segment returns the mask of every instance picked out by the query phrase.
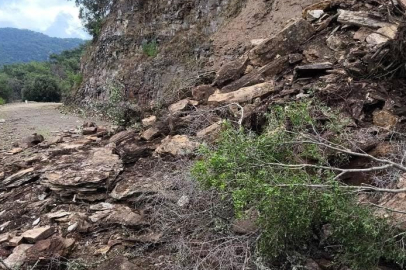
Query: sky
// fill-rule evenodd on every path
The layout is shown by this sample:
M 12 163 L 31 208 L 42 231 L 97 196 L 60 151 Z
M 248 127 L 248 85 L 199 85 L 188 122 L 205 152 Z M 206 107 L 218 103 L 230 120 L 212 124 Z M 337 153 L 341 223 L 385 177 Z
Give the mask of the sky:
M 53 37 L 66 38 L 76 38 L 89 39 L 90 37 L 83 28 L 80 20 L 78 17 L 79 11 L 72 0 L 71 1 L 65 0 L 0 0 L 0 28 L 7 27 L 11 27 L 23 29 L 27 29 L 43 33 Z

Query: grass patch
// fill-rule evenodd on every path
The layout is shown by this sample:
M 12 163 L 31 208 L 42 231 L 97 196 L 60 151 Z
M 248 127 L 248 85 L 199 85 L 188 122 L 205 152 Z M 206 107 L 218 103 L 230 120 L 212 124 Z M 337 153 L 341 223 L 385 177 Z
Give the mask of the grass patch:
M 6 104 L 6 101 L 2 98 L 0 96 L 0 105 L 2 105 Z

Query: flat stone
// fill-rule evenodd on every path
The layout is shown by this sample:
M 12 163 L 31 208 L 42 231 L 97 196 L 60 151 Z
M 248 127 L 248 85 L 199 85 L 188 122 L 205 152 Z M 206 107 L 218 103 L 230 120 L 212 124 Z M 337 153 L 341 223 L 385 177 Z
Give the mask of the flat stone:
M 11 235 L 8 233 L 4 233 L 6 234 L 1 234 L 0 237 L 0 244 L 7 242 L 11 239 Z
M 60 258 L 66 258 L 70 252 L 75 242 L 75 239 L 65 239 L 61 237 L 55 237 L 48 239 L 39 241 L 31 247 L 26 251 L 26 261 L 31 264 L 31 263 L 35 263 L 39 261 L 43 261 L 56 260 Z
M 220 133 L 221 132 L 222 122 L 223 121 L 219 121 L 219 122 L 213 124 L 208 127 L 201 130 L 196 133 L 196 136 L 199 138 L 205 139 L 211 141 L 215 141 Z
M 25 263 L 26 259 L 26 252 L 33 246 L 28 244 L 27 244 L 23 244 L 18 246 L 13 250 L 13 252 L 8 258 L 4 260 L 4 262 L 9 268 L 14 269 L 20 269 L 21 266 Z
M 32 229 L 27 231 L 22 234 L 22 236 L 27 242 L 31 243 L 35 243 L 41 240 L 43 240 L 49 237 L 53 234 L 55 233 L 55 229 L 49 226 L 45 227 L 41 227 Z
M 34 168 L 30 168 L 18 172 L 8 177 L 3 181 L 0 183 L 0 187 L 2 186 L 8 188 L 12 188 L 20 186 L 30 181 L 36 177 L 37 177 L 37 174 L 33 171 L 35 171 Z
M 317 9 L 315 10 L 308 10 L 307 13 L 306 19 L 309 21 L 314 21 L 322 17 L 325 13 L 323 10 Z
M 49 213 L 45 216 L 51 220 L 58 219 L 71 215 L 71 212 L 63 211 L 64 210 L 52 213 Z
M 159 155 L 169 154 L 175 156 L 183 156 L 188 155 L 192 153 L 198 148 L 200 144 L 196 142 L 192 142 L 187 135 L 177 135 L 175 136 L 168 136 L 162 141 L 160 146 L 155 150 L 155 153 Z
M 13 148 L 12 150 L 8 151 L 8 154 L 14 155 L 20 153 L 24 151 L 24 149 L 22 148 Z
M 342 24 L 351 25 L 362 27 L 367 27 L 375 29 L 381 28 L 382 27 L 391 26 L 392 24 L 387 22 L 376 19 L 371 14 L 367 12 L 361 11 L 351 11 L 339 9 L 338 12 L 339 13 L 338 22 Z
M 183 99 L 169 106 L 169 112 L 173 114 L 179 112 L 184 111 L 187 107 L 189 104 L 189 99 Z
M 157 117 L 153 115 L 147 118 L 142 119 L 142 123 L 144 127 L 149 127 L 156 123 L 157 119 Z
M 15 247 L 19 245 L 23 242 L 23 237 L 21 236 L 15 236 L 11 238 L 10 238 L 8 242 L 7 241 L 8 246 Z
M 269 82 L 259 84 L 242 88 L 234 92 L 226 93 L 217 92 L 211 96 L 208 100 L 209 104 L 230 103 L 242 103 L 250 101 L 256 98 L 264 96 L 274 92 L 275 91 L 274 84 Z
M 160 132 L 160 130 L 159 129 L 155 127 L 152 127 L 148 129 L 141 134 L 141 138 L 147 141 L 149 141 L 153 139 L 158 136 L 159 136 Z

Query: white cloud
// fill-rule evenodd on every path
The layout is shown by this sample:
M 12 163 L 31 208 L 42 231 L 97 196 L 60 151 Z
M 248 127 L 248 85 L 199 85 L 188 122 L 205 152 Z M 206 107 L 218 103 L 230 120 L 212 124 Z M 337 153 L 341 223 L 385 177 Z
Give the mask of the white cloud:
M 20 28 L 43 32 L 60 37 L 73 37 L 90 38 L 85 32 L 78 17 L 79 12 L 73 1 L 61 0 L 0 0 L 0 26 L 8 24 Z M 61 19 L 65 19 L 67 23 L 61 23 Z M 51 28 L 53 31 L 46 31 Z M 55 27 L 61 27 L 59 30 Z

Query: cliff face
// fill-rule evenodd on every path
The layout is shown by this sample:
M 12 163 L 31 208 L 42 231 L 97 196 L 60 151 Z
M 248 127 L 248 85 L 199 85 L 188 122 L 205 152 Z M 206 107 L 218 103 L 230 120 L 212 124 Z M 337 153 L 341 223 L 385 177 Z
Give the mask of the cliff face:
M 83 84 L 75 96 L 80 103 L 107 102 L 114 95 L 125 101 L 143 109 L 160 107 L 188 95 L 192 87 L 204 83 L 211 83 L 215 71 L 225 62 L 239 57 L 252 47 L 250 40 L 266 38 L 281 29 L 289 19 L 300 16 L 302 7 L 312 3 L 312 0 L 182 0 L 170 0 L 166 1 L 156 0 L 117 0 L 103 27 L 99 38 L 90 48 L 84 58 L 82 68 L 84 76 Z M 152 52 L 146 53 L 147 46 Z

